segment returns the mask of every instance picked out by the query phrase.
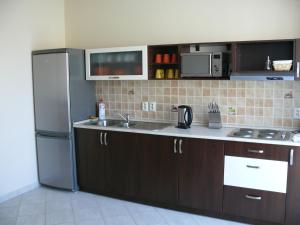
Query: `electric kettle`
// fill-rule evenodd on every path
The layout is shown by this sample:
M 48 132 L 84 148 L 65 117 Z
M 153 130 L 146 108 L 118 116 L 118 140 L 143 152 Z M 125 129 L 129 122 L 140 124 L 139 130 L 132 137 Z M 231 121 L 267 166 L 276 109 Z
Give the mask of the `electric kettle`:
M 193 118 L 193 114 L 192 109 L 190 106 L 183 105 L 179 105 L 181 106 L 178 106 L 178 123 L 177 128 L 180 128 L 185 129 L 190 128 L 190 126 L 192 122 Z

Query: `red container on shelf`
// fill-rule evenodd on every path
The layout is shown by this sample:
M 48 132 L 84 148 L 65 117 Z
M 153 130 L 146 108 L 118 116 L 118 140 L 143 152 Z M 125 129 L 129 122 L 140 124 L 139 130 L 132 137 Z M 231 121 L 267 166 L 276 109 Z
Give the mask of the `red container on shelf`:
M 166 63 L 170 63 L 170 55 L 168 54 L 164 54 L 163 57 L 163 63 L 168 64 Z
M 174 52 L 171 56 L 171 63 L 177 63 L 177 56 Z
M 155 57 L 155 63 L 162 63 L 162 54 L 156 54 Z

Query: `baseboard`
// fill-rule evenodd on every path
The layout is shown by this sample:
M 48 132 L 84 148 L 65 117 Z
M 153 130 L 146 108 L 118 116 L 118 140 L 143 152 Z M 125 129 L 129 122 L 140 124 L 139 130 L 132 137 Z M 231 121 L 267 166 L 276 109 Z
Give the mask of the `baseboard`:
M 37 182 L 31 184 L 18 189 L 8 193 L 4 195 L 0 196 L 0 203 L 1 203 L 8 200 L 18 196 L 22 194 L 32 190 L 39 187 L 41 185 Z

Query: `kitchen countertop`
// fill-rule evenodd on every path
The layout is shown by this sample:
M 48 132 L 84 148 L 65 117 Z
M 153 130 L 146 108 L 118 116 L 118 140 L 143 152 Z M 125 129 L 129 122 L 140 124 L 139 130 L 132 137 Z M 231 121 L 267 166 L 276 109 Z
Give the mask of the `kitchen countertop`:
M 233 141 L 242 142 L 256 143 L 269 144 L 281 145 L 294 146 L 300 146 L 300 144 L 292 141 L 269 140 L 257 139 L 253 139 L 233 137 L 228 137 L 228 134 L 232 132 L 235 128 L 228 128 L 224 127 L 220 129 L 212 129 L 202 126 L 198 125 L 194 125 L 189 129 L 180 129 L 173 126 L 169 126 L 163 129 L 157 130 L 147 130 L 130 128 L 116 127 L 111 126 L 105 127 L 94 125 L 89 125 L 85 124 L 89 120 L 80 121 L 73 124 L 74 128 L 94 129 L 98 130 L 115 131 L 135 133 L 147 134 L 167 136 L 178 137 L 195 138 L 215 140 Z

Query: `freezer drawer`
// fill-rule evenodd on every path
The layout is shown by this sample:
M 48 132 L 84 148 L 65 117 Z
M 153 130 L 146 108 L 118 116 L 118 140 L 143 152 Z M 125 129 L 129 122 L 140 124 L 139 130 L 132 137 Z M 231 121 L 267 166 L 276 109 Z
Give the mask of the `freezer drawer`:
M 50 54 L 33 55 L 33 74 L 34 96 L 35 122 L 37 131 L 67 132 L 71 131 L 70 118 L 69 84 L 68 57 L 68 53 L 54 53 Z
M 71 140 L 69 139 L 41 136 L 36 136 L 37 150 L 38 160 L 39 182 L 42 184 L 60 188 L 69 189 L 73 189 L 73 176 L 72 171 L 73 167 L 72 162 L 72 147 Z

